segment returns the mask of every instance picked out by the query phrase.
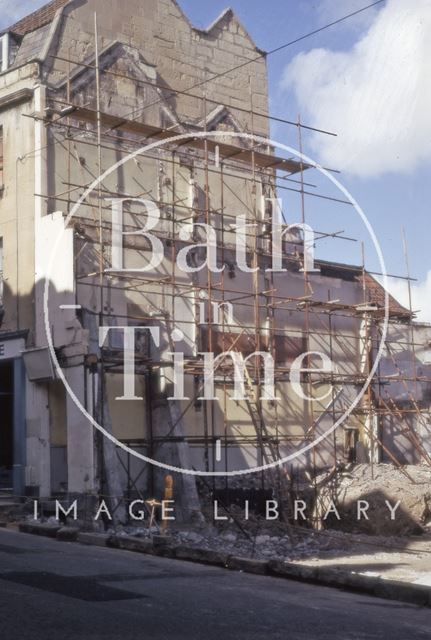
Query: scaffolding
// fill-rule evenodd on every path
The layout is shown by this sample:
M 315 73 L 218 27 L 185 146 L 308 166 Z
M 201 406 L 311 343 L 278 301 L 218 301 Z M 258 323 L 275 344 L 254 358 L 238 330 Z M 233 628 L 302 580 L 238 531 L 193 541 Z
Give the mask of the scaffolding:
M 102 110 L 101 79 L 104 73 L 122 80 L 126 75 L 100 68 L 96 22 L 94 64 L 58 57 L 69 66 L 65 92 L 50 90 L 46 112 L 32 115 L 46 124 L 51 147 L 62 148 L 67 156 L 67 177 L 63 190 L 35 195 L 69 212 L 74 200 L 94 183 L 93 169 L 78 152 L 78 147 L 95 156 L 99 177 L 106 168 L 103 156 L 125 157 L 153 141 L 163 142 L 163 151 L 154 148 L 137 156 L 136 161 L 149 161 L 157 167 L 157 183 L 152 190 L 142 183 L 132 197 L 150 197 L 161 212 L 159 238 L 163 241 L 170 267 L 160 276 L 110 274 L 108 198 L 129 198 L 128 190 L 107 180 L 100 182 L 82 205 L 80 214 L 72 222 L 76 238 L 76 291 L 97 290 L 98 309 L 94 312 L 101 326 L 162 322 L 167 335 L 167 351 L 176 352 L 172 333 L 179 324 L 185 334 L 196 337 L 197 348 L 189 348 L 183 369 L 194 394 L 173 416 L 169 430 L 160 435 L 153 426 L 154 374 L 163 375 L 167 361 L 147 345 L 136 357 L 136 371 L 145 385 L 146 430 L 141 438 L 123 439 L 129 446 L 145 450 L 154 459 L 165 443 L 184 443 L 203 452 L 203 472 L 224 471 L 223 483 L 229 488 L 227 472 L 232 471 L 230 451 L 242 447 L 256 452 L 255 466 L 268 466 L 269 471 L 258 474 L 261 488 L 270 487 L 286 506 L 286 514 L 298 479 L 298 464 L 278 464 L 287 452 L 313 443 L 322 432 L 322 424 L 339 420 L 347 411 L 347 400 L 368 380 L 381 339 L 385 311 L 376 291 L 379 286 L 364 265 L 354 266 L 315 260 L 320 273 L 362 290 L 362 300 L 332 299 L 331 291 L 315 296 L 313 275 L 306 270 L 302 237 L 292 232 L 285 243 L 283 281 L 267 268 L 272 255 L 271 220 L 274 209 L 261 210 L 258 198 L 273 202 L 282 189 L 299 195 L 302 226 L 306 223 L 306 196 L 350 206 L 346 200 L 317 192 L 313 183 L 304 179 L 316 169 L 300 160 L 276 155 L 254 124 L 276 120 L 296 130 L 301 154 L 303 131 L 311 130 L 325 136 L 334 134 L 296 122 L 272 117 L 253 108 L 253 88 L 250 82 L 249 133 L 254 142 L 218 140 L 207 128 L 209 110 L 215 107 L 231 108 L 208 98 L 204 88 L 200 94 L 169 89 L 169 97 L 187 95 L 200 103 L 202 116 L 199 132 L 187 122 L 161 127 L 145 121 L 142 108 L 139 117 L 116 115 Z M 414 388 L 431 382 L 431 378 L 418 371 L 415 351 L 425 345 L 416 341 L 410 295 L 410 308 L 405 309 L 390 298 L 390 324 L 405 330 L 404 341 L 386 336 L 385 353 L 397 375 L 378 369 L 346 426 L 323 441 L 324 447 L 312 446 L 304 464 L 318 506 L 318 492 L 324 481 L 333 482 L 340 469 L 355 459 L 358 440 L 365 444 L 370 467 L 384 459 L 396 465 L 411 479 L 385 433 L 386 419 L 397 419 L 403 426 L 400 433 L 415 453 L 415 461 L 431 464 L 431 457 L 415 425 L 429 426 L 429 407 L 419 401 Z M 346 362 L 345 370 L 312 373 L 311 355 L 306 355 L 301 383 L 307 391 L 307 400 L 286 419 L 286 407 L 261 401 L 263 371 L 258 359 L 247 360 L 244 355 L 263 351 L 273 355 L 276 388 L 288 383 L 291 361 L 301 353 L 310 354 L 316 344 L 323 344 L 332 362 L 336 353 Z M 178 253 L 188 243 L 179 238 L 179 226 L 202 222 L 216 229 L 220 273 L 205 272 L 181 280 L 175 266 Z M 215 381 L 219 395 L 216 417 L 215 401 L 201 399 L 204 374 L 202 352 L 224 353 L 231 350 L 243 354 L 248 424 L 240 429 L 229 416 L 233 378 L 233 363 L 221 359 L 216 366 Z M 228 206 L 235 181 L 245 186 L 236 196 L 247 213 L 246 258 L 250 269 L 246 286 L 238 286 L 230 231 L 236 215 Z M 124 361 L 116 348 L 102 348 L 96 364 L 86 362 L 106 385 L 106 375 L 124 374 Z M 72 84 L 75 72 L 84 69 L 94 73 L 96 91 L 94 107 L 74 101 Z M 131 497 L 145 469 L 133 476 L 129 457 L 122 464 L 127 475 L 127 493 Z M 146 245 L 131 234 L 124 240 L 124 251 L 145 255 Z M 177 432 L 178 427 L 199 411 L 200 433 Z M 315 240 L 326 238 L 347 242 L 356 242 L 341 231 L 315 231 Z M 401 369 L 395 351 L 400 347 L 411 354 L 410 374 Z M 110 298 L 117 293 L 129 298 L 125 314 L 116 313 Z M 405 391 L 402 403 L 393 398 L 387 389 L 397 381 Z M 302 289 L 289 294 L 285 281 L 302 278 Z M 179 169 L 188 167 L 189 193 L 185 193 L 184 178 L 179 186 Z M 330 388 L 327 403 L 316 398 L 315 388 Z M 147 304 L 138 305 L 138 297 L 156 299 L 151 314 Z M 178 300 L 192 312 L 189 317 L 177 315 Z M 161 94 L 167 87 L 140 79 Z M 235 322 L 222 310 L 235 304 Z M 132 233 L 134 212 L 130 209 L 126 229 Z M 212 191 L 217 183 L 217 207 Z M 221 486 L 212 477 L 212 490 Z M 410 272 L 404 278 L 410 287 Z M 173 143 L 172 136 L 184 136 Z M 82 183 L 75 177 L 81 171 Z

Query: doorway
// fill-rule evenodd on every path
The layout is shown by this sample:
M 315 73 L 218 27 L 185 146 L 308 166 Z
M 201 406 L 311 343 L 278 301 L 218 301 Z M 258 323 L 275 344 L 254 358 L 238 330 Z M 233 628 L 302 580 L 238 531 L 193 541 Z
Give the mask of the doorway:
M 0 489 L 13 489 L 14 448 L 14 382 L 13 361 L 7 361 L 5 362 L 0 362 Z

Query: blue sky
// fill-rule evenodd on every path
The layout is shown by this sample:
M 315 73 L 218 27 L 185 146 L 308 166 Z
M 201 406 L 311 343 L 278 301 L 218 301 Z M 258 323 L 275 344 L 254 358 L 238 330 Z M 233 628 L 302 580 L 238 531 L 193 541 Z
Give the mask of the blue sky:
M 414 287 L 414 308 L 424 310 L 423 318 L 431 321 L 431 260 L 428 248 L 429 224 L 431 136 L 428 145 L 428 154 L 422 154 L 416 162 L 411 150 L 410 140 L 416 145 L 416 139 L 400 136 L 396 145 L 398 132 L 394 131 L 395 140 L 390 144 L 376 134 L 378 148 L 363 149 L 361 158 L 351 170 L 336 162 L 328 165 L 343 172 L 337 177 L 347 187 L 364 211 L 375 231 L 382 248 L 388 273 L 405 275 L 406 271 L 400 227 L 405 227 L 409 251 L 410 271 L 419 282 Z M 377 46 L 369 34 L 376 26 L 378 20 L 383 21 L 380 32 L 387 26 L 387 41 L 392 39 L 393 16 L 386 17 L 383 11 L 395 13 L 400 7 L 400 1 L 388 1 L 357 16 L 268 57 L 271 114 L 294 120 L 300 115 L 302 122 L 340 133 L 333 119 L 317 120 L 315 110 L 307 108 L 307 100 L 319 100 L 310 85 L 297 92 L 298 74 L 312 76 L 313 66 L 317 73 L 324 72 L 322 61 L 297 57 L 316 50 L 329 53 L 329 62 L 345 57 L 346 68 L 333 70 L 343 76 L 345 82 L 353 82 L 363 72 L 354 54 L 362 40 L 362 49 L 368 48 L 375 60 L 381 55 L 380 79 L 383 84 L 391 62 L 391 48 L 382 37 L 382 52 L 372 50 Z M 260 48 L 270 50 L 368 4 L 371 0 L 270 0 L 266 3 L 243 0 L 233 0 L 230 4 Z M 380 270 L 374 249 L 360 220 L 350 207 L 320 201 L 314 198 L 306 198 L 306 215 L 314 228 L 326 231 L 346 230 L 346 235 L 358 237 L 359 243 L 336 241 L 319 242 L 317 251 L 324 257 L 347 262 L 361 262 L 361 241 L 365 243 L 366 263 L 370 269 Z M 409 63 L 407 59 L 405 74 L 401 60 L 398 78 L 392 78 L 383 95 L 370 106 L 370 126 L 382 126 L 378 110 L 390 116 L 397 107 L 396 103 L 403 91 L 403 74 L 408 75 Z M 210 4 L 191 0 L 180 0 L 182 8 L 197 26 L 205 26 L 226 6 L 223 1 L 213 0 Z M 273 138 L 297 148 L 297 133 L 291 128 L 277 124 L 272 130 Z M 305 153 L 328 166 L 321 148 L 308 133 L 303 134 L 303 147 Z M 422 23 L 424 16 L 420 11 L 427 3 L 401 1 L 405 7 L 412 7 L 412 19 Z M 407 286 L 403 281 L 391 283 L 391 290 L 406 302 Z M 287 218 L 291 209 L 295 220 L 299 219 L 298 200 L 293 196 L 287 198 Z M 326 180 L 318 180 L 320 192 L 335 195 L 334 190 Z M 410 54 L 409 35 L 400 30 L 401 48 Z M 296 64 L 296 82 L 286 82 L 286 70 Z M 397 169 L 397 155 L 403 157 L 408 150 L 405 168 Z M 353 107 L 347 94 L 341 102 L 346 112 Z M 429 106 L 429 95 L 417 97 Z M 342 131 L 336 144 L 345 145 Z M 341 116 L 343 126 L 350 125 L 349 119 Z M 330 97 L 337 101 L 337 86 Z M 359 102 L 365 91 L 363 86 L 361 93 L 355 97 Z M 403 119 L 394 125 L 404 129 Z M 354 145 L 356 141 L 348 138 L 347 142 Z M 389 128 L 388 139 L 393 135 Z M 426 138 L 426 128 L 421 134 Z
M 325 165 L 343 171 L 337 177 L 360 204 L 373 227 L 381 245 L 389 273 L 404 275 L 405 270 L 400 227 L 405 226 L 409 250 L 411 274 L 419 280 L 414 287 L 414 308 L 425 310 L 421 318 L 431 321 L 431 261 L 428 247 L 430 226 L 429 221 L 431 146 L 431 92 L 426 67 L 431 55 L 431 37 L 425 38 L 425 29 L 431 30 L 431 0 L 387 0 L 379 6 L 268 57 L 271 114 L 295 121 L 300 113 L 302 122 L 334 131 L 340 135 L 335 139 L 303 133 L 303 148 L 305 153 Z M 372 0 L 268 0 L 264 3 L 256 0 L 231 0 L 229 4 L 222 0 L 179 0 L 180 5 L 195 26 L 206 27 L 228 6 L 232 7 L 260 48 L 270 50 L 368 4 Z M 306 217 L 313 228 L 330 232 L 344 230 L 348 236 L 358 237 L 359 242 L 318 241 L 318 256 L 342 262 L 361 263 L 361 241 L 365 243 L 366 264 L 372 270 L 380 270 L 374 249 L 365 228 L 352 207 L 306 197 Z M 38 0 L 24 1 L 14 5 L 8 0 L 0 0 L 0 21 L 3 26 L 45 3 Z M 274 140 L 299 148 L 295 128 L 277 124 L 271 129 Z M 296 194 L 283 191 L 286 218 L 292 222 L 300 220 L 300 201 Z M 312 176 L 321 193 L 340 196 L 325 177 Z M 404 282 L 391 282 L 392 289 L 405 303 L 407 289 Z

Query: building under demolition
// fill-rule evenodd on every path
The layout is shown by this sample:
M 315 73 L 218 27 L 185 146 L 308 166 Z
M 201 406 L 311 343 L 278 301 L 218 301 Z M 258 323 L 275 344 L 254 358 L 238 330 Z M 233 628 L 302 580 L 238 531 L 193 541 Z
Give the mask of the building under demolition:
M 19 496 L 107 495 L 128 498 L 142 494 L 160 497 L 164 476 L 175 468 L 192 472 L 175 475 L 175 492 L 185 511 L 200 509 L 195 474 L 203 473 L 212 489 L 244 487 L 285 494 L 299 476 L 312 484 L 318 475 L 354 462 L 403 464 L 431 463 L 430 402 L 431 397 L 430 352 L 431 328 L 415 323 L 412 311 L 398 304 L 363 265 L 347 265 L 314 258 L 314 241 L 332 232 L 313 232 L 306 223 L 307 177 L 318 170 L 300 157 L 292 157 L 268 141 L 270 123 L 265 56 L 230 9 L 205 30 L 193 27 L 174 0 L 54 0 L 1 34 L 0 115 L 0 228 L 2 316 L 0 335 L 0 462 L 2 487 Z M 298 192 L 300 223 L 281 207 L 279 197 L 283 188 Z M 284 122 L 297 128 L 300 147 L 303 124 Z M 228 475 L 254 469 L 254 474 Z

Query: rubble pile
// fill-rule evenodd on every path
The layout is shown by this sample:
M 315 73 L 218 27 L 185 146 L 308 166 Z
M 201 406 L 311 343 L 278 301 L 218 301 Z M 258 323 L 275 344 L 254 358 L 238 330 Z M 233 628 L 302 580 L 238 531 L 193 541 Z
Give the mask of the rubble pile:
M 353 532 L 362 532 L 371 535 L 405 536 L 422 534 L 431 521 L 431 467 L 424 465 L 407 465 L 401 469 L 389 464 L 357 464 L 349 470 L 341 472 L 328 484 L 323 483 L 319 490 L 319 508 L 321 514 L 327 511 L 332 502 L 336 504 L 340 519 L 333 513 L 328 516 L 323 524 L 327 528 Z M 366 516 L 358 518 L 358 501 L 365 501 Z M 388 503 L 393 508 L 399 503 L 392 518 Z
M 286 562 L 356 556 L 360 554 L 373 554 L 387 550 L 388 553 L 409 547 L 408 539 L 394 536 L 371 536 L 364 534 L 356 534 L 333 530 L 313 531 L 309 529 L 295 528 L 288 533 L 279 526 L 263 524 L 255 533 L 240 531 L 233 521 L 221 528 L 212 526 L 199 528 L 169 528 L 168 535 L 172 545 L 183 545 L 198 549 L 206 549 L 246 558 L 261 560 L 280 560 Z M 108 533 L 118 536 L 128 536 L 150 539 L 159 533 L 156 527 L 150 529 L 143 527 L 125 527 L 108 530 Z

